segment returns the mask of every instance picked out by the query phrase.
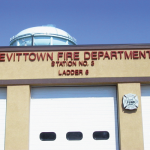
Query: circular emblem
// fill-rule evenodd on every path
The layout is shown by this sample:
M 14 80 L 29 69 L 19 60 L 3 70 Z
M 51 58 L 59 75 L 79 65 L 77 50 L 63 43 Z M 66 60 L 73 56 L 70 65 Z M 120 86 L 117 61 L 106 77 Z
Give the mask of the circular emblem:
M 137 98 L 136 94 L 132 94 L 130 93 L 123 96 L 123 107 L 126 109 L 133 110 L 138 108 L 138 96 Z

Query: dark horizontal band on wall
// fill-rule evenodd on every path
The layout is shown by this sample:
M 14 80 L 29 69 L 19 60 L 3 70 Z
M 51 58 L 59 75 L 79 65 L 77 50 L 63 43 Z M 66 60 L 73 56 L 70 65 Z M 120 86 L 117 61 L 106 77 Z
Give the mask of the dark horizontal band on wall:
M 117 50 L 124 49 L 128 50 L 129 48 L 129 50 L 134 49 L 150 49 L 150 44 L 97 44 L 93 45 L 69 45 L 65 46 L 67 45 L 53 46 L 8 46 L 0 47 L 0 52 L 23 52 L 27 51 L 25 52 L 32 51 L 78 51 L 76 50 L 80 51 L 97 50 Z
M 109 78 L 73 78 L 57 79 L 26 79 L 10 80 L 0 80 L 0 84 L 1 86 L 12 85 L 66 85 L 82 85 L 89 84 L 93 85 L 104 84 L 109 84 L 126 83 L 150 83 L 150 77 L 113 77 Z

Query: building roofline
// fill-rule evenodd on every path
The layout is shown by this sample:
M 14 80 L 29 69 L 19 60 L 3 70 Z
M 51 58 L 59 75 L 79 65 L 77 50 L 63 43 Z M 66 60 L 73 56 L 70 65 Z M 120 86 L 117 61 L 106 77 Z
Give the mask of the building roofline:
M 147 44 L 101 44 L 85 45 L 60 45 L 44 46 L 0 46 L 0 52 L 4 52 L 5 50 L 5 52 L 18 51 L 71 51 L 76 50 L 74 51 L 78 50 L 82 51 L 83 49 L 83 51 L 88 50 L 116 50 L 127 49 L 125 50 L 132 49 L 150 49 L 150 43 L 145 43 Z

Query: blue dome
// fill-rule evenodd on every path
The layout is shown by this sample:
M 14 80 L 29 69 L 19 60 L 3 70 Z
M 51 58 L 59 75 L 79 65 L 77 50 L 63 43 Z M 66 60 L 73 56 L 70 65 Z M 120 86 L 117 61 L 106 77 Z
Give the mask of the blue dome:
M 15 36 L 13 36 L 10 40 L 10 46 L 32 46 L 49 45 L 76 45 L 76 39 L 71 36 L 66 32 L 53 26 L 49 25 L 47 26 L 40 26 L 28 28 L 20 32 Z

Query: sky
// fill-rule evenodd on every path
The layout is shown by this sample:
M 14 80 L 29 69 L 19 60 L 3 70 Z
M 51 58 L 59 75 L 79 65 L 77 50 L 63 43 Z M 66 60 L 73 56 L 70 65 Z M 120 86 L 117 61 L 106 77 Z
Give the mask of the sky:
M 0 46 L 9 46 L 9 42 L 11 37 L 17 34 L 24 29 L 32 27 L 45 25 L 50 24 L 54 24 L 58 28 L 63 30 L 67 32 L 72 36 L 76 38 L 78 45 L 101 44 L 137 44 L 150 43 L 150 0 L 0 0 Z

